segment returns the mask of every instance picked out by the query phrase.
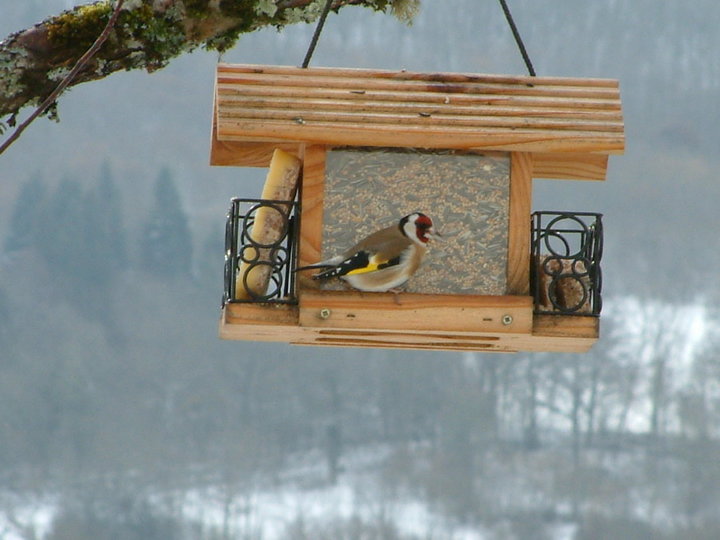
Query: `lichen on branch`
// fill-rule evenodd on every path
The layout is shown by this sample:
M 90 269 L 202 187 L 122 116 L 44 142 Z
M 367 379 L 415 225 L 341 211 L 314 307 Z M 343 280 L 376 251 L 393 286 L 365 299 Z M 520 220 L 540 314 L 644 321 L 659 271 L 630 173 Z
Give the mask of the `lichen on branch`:
M 289 24 L 314 21 L 320 14 L 324 0 L 127 0 L 108 40 L 71 84 L 77 84 L 103 78 L 117 71 L 139 69 L 153 71 L 162 68 L 175 57 L 199 47 L 223 51 L 233 46 L 240 35 L 270 26 L 280 29 Z M 37 105 L 49 95 L 62 77 L 88 49 L 105 27 L 113 10 L 114 2 L 105 0 L 78 6 L 43 21 L 32 27 L 12 34 L 0 43 L 0 118 L 15 114 L 24 107 Z M 336 11 L 350 5 L 363 6 L 377 11 L 390 12 L 407 21 L 416 10 L 419 0 L 334 0 L 332 8 Z

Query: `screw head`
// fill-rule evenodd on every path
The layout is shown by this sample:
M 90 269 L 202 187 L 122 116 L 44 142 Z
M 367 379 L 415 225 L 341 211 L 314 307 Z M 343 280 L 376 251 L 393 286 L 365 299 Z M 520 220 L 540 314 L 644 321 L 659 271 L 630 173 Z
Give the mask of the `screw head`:
M 325 320 L 329 318 L 331 314 L 331 310 L 328 308 L 321 308 L 319 312 L 319 318 Z
M 503 315 L 501 321 L 503 325 L 507 326 L 513 323 L 513 319 L 512 315 L 508 314 L 504 314 L 506 315 Z

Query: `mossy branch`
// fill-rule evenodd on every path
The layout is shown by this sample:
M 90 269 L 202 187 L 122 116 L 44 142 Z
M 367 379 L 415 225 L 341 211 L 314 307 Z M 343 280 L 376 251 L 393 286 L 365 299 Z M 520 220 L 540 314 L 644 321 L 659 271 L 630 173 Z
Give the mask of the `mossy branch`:
M 167 65 L 173 58 L 199 47 L 222 51 L 234 45 L 240 35 L 270 26 L 280 29 L 289 24 L 314 21 L 320 14 L 324 2 L 320 0 L 127 0 L 107 41 L 73 80 L 72 85 L 103 78 L 117 71 L 139 69 L 154 71 Z M 102 32 L 113 11 L 112 3 L 106 0 L 73 8 L 27 29 L 14 33 L 0 43 L 0 117 L 14 115 L 24 107 L 38 105 L 53 91 Z M 331 8 L 336 11 L 351 4 L 385 12 L 392 11 L 402 18 L 408 13 L 408 5 L 417 5 L 418 0 L 335 0 Z
M 104 44 L 118 19 L 124 0 L 117 0 L 112 13 L 102 32 L 91 46 L 80 58 L 72 69 L 50 94 L 24 122 L 4 141 L 0 145 L 0 154 L 2 154 L 13 142 L 18 139 L 23 132 L 37 117 L 41 115 L 56 103 L 57 99 L 62 93 L 75 79 L 77 75 Z

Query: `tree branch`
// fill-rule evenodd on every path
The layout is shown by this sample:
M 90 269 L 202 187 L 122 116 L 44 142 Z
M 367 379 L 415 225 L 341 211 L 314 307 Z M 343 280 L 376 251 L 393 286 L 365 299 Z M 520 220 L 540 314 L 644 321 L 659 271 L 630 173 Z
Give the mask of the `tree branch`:
M 68 84 L 73 85 L 103 78 L 117 71 L 139 69 L 153 71 L 162 68 L 174 58 L 199 46 L 222 51 L 234 45 L 240 35 L 270 26 L 280 29 L 289 24 L 313 22 L 321 13 L 323 3 L 316 0 L 199 0 L 135 0 L 125 3 L 103 47 L 92 56 Z M 0 117 L 16 114 L 21 108 L 40 104 L 65 78 L 68 71 L 101 33 L 114 11 L 108 0 L 104 0 L 73 8 L 27 29 L 12 34 L 0 44 Z M 364 6 L 374 10 L 398 12 L 399 7 L 418 0 L 334 0 L 332 7 L 335 11 L 350 5 Z
M 120 13 L 124 0 L 117 0 L 116 6 L 111 16 L 102 32 L 92 45 L 78 61 L 70 72 L 58 85 L 33 113 L 22 123 L 0 147 L 0 154 L 2 154 L 13 142 L 19 138 L 22 133 L 35 119 L 46 111 L 56 100 L 59 96 L 75 78 L 88 62 L 99 50 L 108 38 L 112 29 L 116 22 Z

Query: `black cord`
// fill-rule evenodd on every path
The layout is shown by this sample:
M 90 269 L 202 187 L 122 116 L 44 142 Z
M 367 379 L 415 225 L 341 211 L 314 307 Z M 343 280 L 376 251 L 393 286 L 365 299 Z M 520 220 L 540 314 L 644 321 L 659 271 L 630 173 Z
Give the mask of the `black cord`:
M 500 3 L 519 49 L 530 75 L 534 77 L 536 74 L 524 44 L 505 0 L 499 0 Z
M 324 25 L 326 19 L 329 13 L 331 6 L 333 0 L 327 0 L 322 13 L 319 20 L 310 44 L 302 65 L 302 68 L 307 68 L 318 41 L 319 37 Z

